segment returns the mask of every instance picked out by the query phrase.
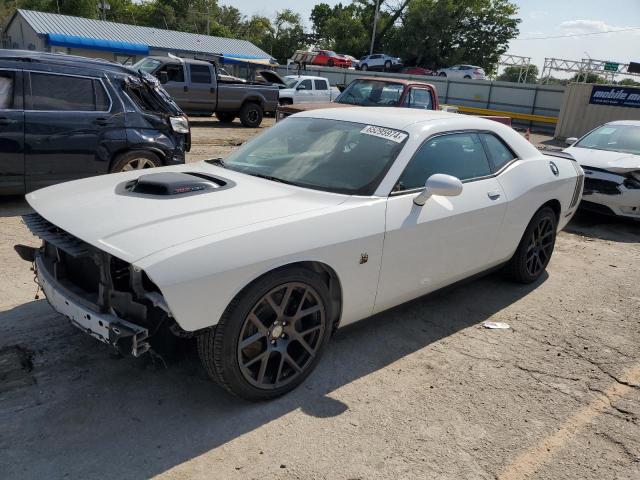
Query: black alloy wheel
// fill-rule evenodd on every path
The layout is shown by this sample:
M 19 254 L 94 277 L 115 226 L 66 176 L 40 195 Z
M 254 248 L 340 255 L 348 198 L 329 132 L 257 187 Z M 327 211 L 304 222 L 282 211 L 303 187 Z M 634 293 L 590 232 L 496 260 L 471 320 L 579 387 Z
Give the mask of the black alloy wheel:
M 529 237 L 526 254 L 526 264 L 527 272 L 532 276 L 538 276 L 549 262 L 554 247 L 555 239 L 555 226 L 549 217 L 543 217 L 533 229 Z
M 551 258 L 555 244 L 557 225 L 558 220 L 555 212 L 549 207 L 544 207 L 537 211 L 528 225 L 514 254 L 505 267 L 505 273 L 512 279 L 521 283 L 531 283 L 537 280 L 544 272 Z
M 260 389 L 276 389 L 286 386 L 302 374 L 318 353 L 326 328 L 326 312 L 320 296 L 311 286 L 296 282 L 290 282 L 279 286 L 265 294 L 254 306 L 246 318 L 238 342 L 238 362 L 243 376 L 248 383 Z
M 268 400 L 284 394 L 294 389 L 313 371 L 330 339 L 334 318 L 331 296 L 325 278 L 319 274 L 306 268 L 294 266 L 270 272 L 249 285 L 231 302 L 215 327 L 198 336 L 198 350 L 200 358 L 209 376 L 233 394 L 249 400 Z

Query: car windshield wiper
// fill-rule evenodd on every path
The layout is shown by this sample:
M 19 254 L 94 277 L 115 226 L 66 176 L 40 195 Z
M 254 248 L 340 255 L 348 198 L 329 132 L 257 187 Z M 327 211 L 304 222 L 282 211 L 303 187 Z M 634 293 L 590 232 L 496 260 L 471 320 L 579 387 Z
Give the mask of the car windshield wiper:
M 247 173 L 245 174 L 261 178 L 280 183 L 288 184 L 290 185 L 299 186 L 299 185 L 293 182 L 281 179 L 282 178 L 272 176 L 270 175 L 253 172 L 247 172 L 245 171 L 241 173 Z

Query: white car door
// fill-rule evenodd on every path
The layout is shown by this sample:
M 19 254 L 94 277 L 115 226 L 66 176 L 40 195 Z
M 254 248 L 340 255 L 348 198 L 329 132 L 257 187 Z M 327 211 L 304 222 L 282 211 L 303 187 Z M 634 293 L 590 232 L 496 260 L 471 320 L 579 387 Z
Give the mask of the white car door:
M 316 103 L 326 103 L 331 101 L 329 85 L 328 81 L 325 79 L 314 79 L 313 84 L 314 82 L 314 98 Z
M 375 54 L 377 55 L 372 55 L 367 62 L 369 67 L 379 67 L 383 66 L 383 56 L 379 54 Z
M 312 81 L 309 79 L 306 79 L 299 81 L 295 88 L 294 103 L 310 103 L 314 101 L 313 96 L 314 95 Z
M 490 268 L 496 261 L 494 246 L 500 234 L 507 203 L 501 184 L 493 177 L 489 160 L 478 134 L 474 132 L 461 132 L 434 136 L 420 147 L 401 176 L 395 190 L 388 199 L 386 218 L 386 230 L 379 286 L 374 311 L 378 312 Z M 462 193 L 456 197 L 431 196 L 423 206 L 415 205 L 413 201 L 429 177 L 437 173 L 445 173 L 461 179 L 464 184 Z

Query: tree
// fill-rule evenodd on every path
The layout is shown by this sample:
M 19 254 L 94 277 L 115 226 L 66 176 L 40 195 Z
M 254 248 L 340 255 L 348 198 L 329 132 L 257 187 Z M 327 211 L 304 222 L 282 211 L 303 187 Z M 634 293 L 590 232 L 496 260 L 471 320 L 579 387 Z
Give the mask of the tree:
M 617 82 L 618 85 L 627 86 L 640 86 L 640 82 L 637 81 L 631 78 L 625 78 Z
M 518 7 L 509 0 L 411 0 L 406 11 L 401 18 L 401 25 L 395 29 L 394 38 L 389 42 L 394 50 L 409 63 L 425 66 L 433 69 L 459 63 L 466 63 L 482 66 L 489 75 L 494 71 L 501 55 L 505 52 L 511 39 L 517 36 L 519 19 L 515 17 Z
M 285 63 L 295 50 L 306 47 L 306 36 L 301 21 L 300 15 L 289 9 L 286 9 L 276 13 L 270 34 L 262 43 L 261 48 L 269 53 L 281 63 Z
M 583 83 L 603 84 L 609 82 L 604 78 L 594 73 L 575 73 L 568 81 L 568 83 L 574 82 Z M 586 80 L 584 79 L 586 75 Z
M 525 83 L 536 83 L 539 72 L 537 65 L 530 65 L 527 67 L 513 66 L 509 66 L 504 69 L 503 73 L 498 76 L 496 80 L 511 82 L 518 82 L 520 78 Z

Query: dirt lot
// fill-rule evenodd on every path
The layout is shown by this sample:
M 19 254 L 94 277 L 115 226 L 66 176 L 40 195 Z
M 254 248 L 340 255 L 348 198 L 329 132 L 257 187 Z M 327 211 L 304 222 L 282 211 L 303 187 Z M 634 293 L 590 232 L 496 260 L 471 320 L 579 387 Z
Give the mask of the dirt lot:
M 546 277 L 532 286 L 513 285 L 494 275 L 406 305 L 339 331 L 317 371 L 297 391 L 271 403 L 252 404 L 237 400 L 207 380 L 195 359 L 187 359 L 160 369 L 141 360 L 109 358 L 106 348 L 70 325 L 41 299 L 33 299 L 37 289 L 28 265 L 18 259 L 11 247 L 17 242 L 36 244 L 18 217 L 28 209 L 21 199 L 0 199 L 0 477 L 5 478 L 170 478 L 394 479 L 403 478 L 472 479 L 640 479 L 640 225 L 581 215 L 561 234 Z M 256 132 L 236 126 L 224 129 L 214 121 L 196 119 L 191 160 L 222 155 Z M 488 330 L 479 326 L 485 319 L 510 323 L 510 330 Z

